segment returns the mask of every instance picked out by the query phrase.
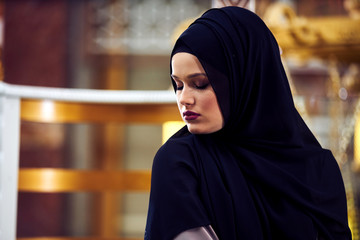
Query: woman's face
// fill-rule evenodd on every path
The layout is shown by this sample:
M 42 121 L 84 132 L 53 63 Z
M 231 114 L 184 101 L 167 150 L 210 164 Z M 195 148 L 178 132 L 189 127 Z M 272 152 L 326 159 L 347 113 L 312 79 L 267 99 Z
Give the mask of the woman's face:
M 176 85 L 176 92 L 177 104 L 181 115 L 187 126 L 189 131 L 194 134 L 204 134 L 216 132 L 222 128 L 224 124 L 223 117 L 214 91 L 202 66 L 197 57 L 191 54 L 183 52 L 178 52 L 172 58 L 172 78 Z

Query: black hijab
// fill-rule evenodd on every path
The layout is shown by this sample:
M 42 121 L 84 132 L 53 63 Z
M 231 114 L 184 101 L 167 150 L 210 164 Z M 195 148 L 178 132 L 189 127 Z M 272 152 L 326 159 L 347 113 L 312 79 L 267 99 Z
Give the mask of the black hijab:
M 330 151 L 322 148 L 295 109 L 287 78 L 282 65 L 276 40 L 261 19 L 250 11 L 237 7 L 226 7 L 219 9 L 211 9 L 194 22 L 177 40 L 172 55 L 178 52 L 189 52 L 198 58 L 206 72 L 217 97 L 225 122 L 224 129 L 212 134 L 198 135 L 190 134 L 185 127 L 172 137 L 158 152 L 154 160 L 150 201 L 145 239 L 172 239 L 182 231 L 192 228 L 211 224 L 221 240 L 294 239 L 325 239 L 352 239 L 347 220 L 347 212 L 345 192 L 341 174 L 336 161 Z

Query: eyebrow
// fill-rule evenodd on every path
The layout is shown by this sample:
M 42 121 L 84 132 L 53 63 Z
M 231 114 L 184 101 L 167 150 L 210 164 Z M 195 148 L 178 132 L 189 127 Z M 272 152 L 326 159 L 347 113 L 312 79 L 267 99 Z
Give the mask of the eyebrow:
M 192 73 L 194 74 L 190 74 L 185 77 L 190 78 L 194 78 L 200 76 L 208 77 L 207 76 L 205 73 Z M 171 77 L 179 79 L 179 77 L 175 76 L 177 75 L 171 74 Z

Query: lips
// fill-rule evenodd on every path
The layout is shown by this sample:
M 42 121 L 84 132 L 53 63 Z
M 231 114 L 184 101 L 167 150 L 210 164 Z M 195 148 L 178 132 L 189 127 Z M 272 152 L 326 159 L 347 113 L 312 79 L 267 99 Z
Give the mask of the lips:
M 189 120 L 193 120 L 197 119 L 200 115 L 200 114 L 190 111 L 185 111 L 183 114 L 184 119 L 188 121 Z

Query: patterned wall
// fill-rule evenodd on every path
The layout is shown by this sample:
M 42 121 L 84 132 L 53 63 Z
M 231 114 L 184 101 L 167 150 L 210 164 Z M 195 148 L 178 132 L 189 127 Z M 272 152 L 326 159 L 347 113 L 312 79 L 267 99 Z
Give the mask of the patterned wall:
M 205 1 L 185 0 L 178 1 L 174 0 L 150 0 L 146 1 L 136 0 L 92 0 L 89 2 L 90 12 L 88 19 L 88 23 L 91 29 L 88 40 L 88 48 L 90 52 L 102 52 L 140 54 L 168 54 L 171 44 L 170 37 L 177 25 L 184 20 L 189 18 L 198 16 L 203 11 L 211 6 L 210 0 Z

